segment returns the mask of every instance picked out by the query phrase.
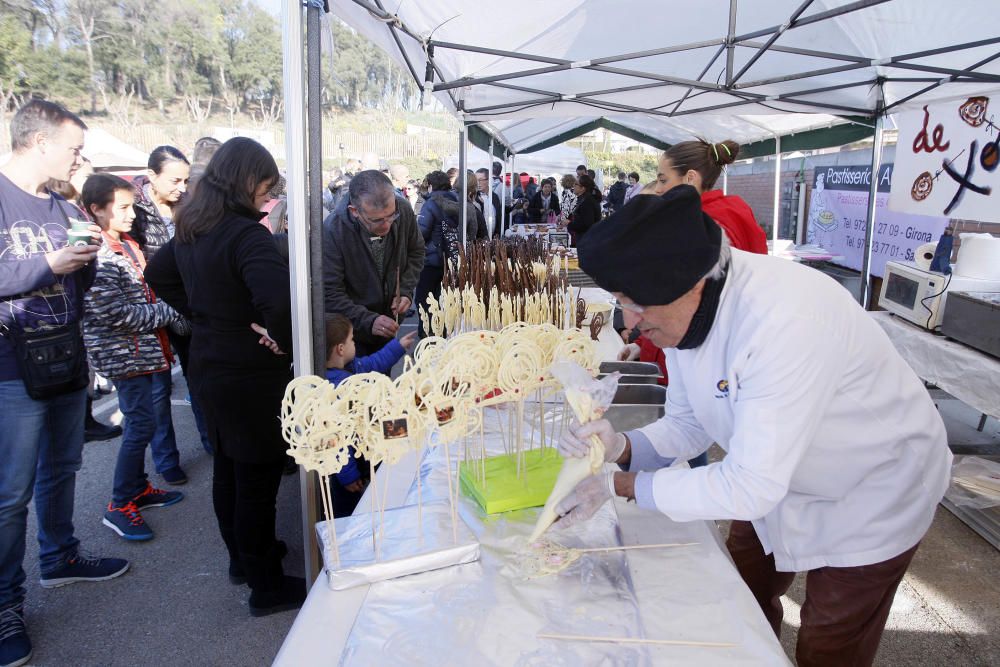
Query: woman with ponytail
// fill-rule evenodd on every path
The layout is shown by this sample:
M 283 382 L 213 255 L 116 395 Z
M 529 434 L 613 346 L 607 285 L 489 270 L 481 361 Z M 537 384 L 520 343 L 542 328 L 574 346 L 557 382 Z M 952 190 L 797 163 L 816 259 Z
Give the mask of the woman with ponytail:
M 691 184 L 701 193 L 703 210 L 724 229 L 732 247 L 749 252 L 767 254 L 766 235 L 756 220 L 748 204 L 738 196 L 725 194 L 714 187 L 725 166 L 734 162 L 739 152 L 739 145 L 731 140 L 712 143 L 699 139 L 675 144 L 662 154 L 659 160 L 656 194 L 662 194 L 678 185 Z
M 739 145 L 730 139 L 716 144 L 698 139 L 672 145 L 659 159 L 655 194 L 660 195 L 679 185 L 687 184 L 696 188 L 701 195 L 703 211 L 723 228 L 733 248 L 753 253 L 764 254 L 768 252 L 766 235 L 757 222 L 749 205 L 737 195 L 725 195 L 721 190 L 713 189 L 725 166 L 735 161 L 739 151 Z M 666 384 L 668 378 L 664 352 L 644 336 L 639 336 L 634 343 L 627 345 L 619 354 L 620 359 L 656 362 L 663 373 L 662 383 Z M 707 465 L 707 453 L 703 453 L 688 462 L 693 467 Z

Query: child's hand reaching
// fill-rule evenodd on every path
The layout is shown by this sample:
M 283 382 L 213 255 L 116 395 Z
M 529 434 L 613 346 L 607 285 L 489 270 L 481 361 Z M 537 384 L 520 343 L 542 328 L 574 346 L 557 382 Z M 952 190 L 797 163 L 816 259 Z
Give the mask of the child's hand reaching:
M 415 343 L 418 335 L 417 331 L 413 331 L 399 339 L 400 344 L 407 352 L 411 351 L 411 350 Z

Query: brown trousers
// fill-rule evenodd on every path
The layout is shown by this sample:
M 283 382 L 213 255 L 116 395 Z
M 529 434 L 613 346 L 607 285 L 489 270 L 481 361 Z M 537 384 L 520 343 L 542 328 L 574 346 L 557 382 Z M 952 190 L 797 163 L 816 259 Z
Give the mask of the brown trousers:
M 801 623 L 796 650 L 796 659 L 800 667 L 827 666 L 848 667 L 865 667 L 873 663 L 896 590 L 919 544 L 899 555 L 877 564 L 854 567 L 824 567 L 807 572 L 806 598 L 801 610 Z M 791 586 L 796 573 L 776 572 L 773 554 L 767 556 L 750 522 L 732 521 L 727 547 L 741 576 L 753 594 L 776 634 L 780 637 L 783 612 L 780 598 Z

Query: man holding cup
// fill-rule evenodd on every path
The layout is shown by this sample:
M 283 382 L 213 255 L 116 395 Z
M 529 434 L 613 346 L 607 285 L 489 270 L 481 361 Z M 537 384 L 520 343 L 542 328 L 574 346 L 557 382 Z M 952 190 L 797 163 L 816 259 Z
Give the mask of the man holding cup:
M 46 189 L 48 179 L 68 180 L 80 166 L 86 126 L 79 118 L 56 103 L 35 99 L 23 106 L 10 122 L 13 156 L 0 170 L 0 405 L 0 521 L 0 665 L 23 665 L 33 654 L 23 619 L 25 573 L 22 566 L 25 549 L 27 506 L 34 493 L 37 514 L 41 585 L 49 589 L 80 581 L 103 581 L 123 574 L 130 566 L 126 560 L 88 556 L 80 549 L 72 523 L 76 471 L 81 467 L 87 371 L 80 326 L 84 293 L 93 281 L 101 229 L 87 222 L 79 209 Z M 56 339 L 59 347 L 47 349 Z

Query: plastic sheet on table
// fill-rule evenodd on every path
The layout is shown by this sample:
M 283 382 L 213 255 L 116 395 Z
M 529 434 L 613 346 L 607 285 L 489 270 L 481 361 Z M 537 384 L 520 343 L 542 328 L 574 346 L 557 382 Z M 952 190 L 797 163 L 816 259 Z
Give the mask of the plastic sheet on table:
M 966 456 L 955 463 L 952 468 L 952 482 L 945 494 L 946 498 L 957 506 L 983 509 L 1000 505 L 1000 463 L 973 456 Z
M 453 532 L 450 520 L 450 509 L 447 502 L 432 502 L 419 507 L 412 505 L 386 510 L 381 518 L 366 514 L 362 514 L 336 519 L 337 535 L 339 547 L 339 563 L 329 533 L 329 521 L 318 522 L 316 528 L 323 555 L 329 586 L 335 591 L 409 575 L 473 562 L 479 558 L 479 545 L 465 524 L 458 520 Z M 377 559 L 374 534 L 382 537 L 379 543 Z M 381 529 L 377 524 L 381 521 L 385 522 Z
M 695 546 L 673 549 L 585 553 L 561 572 L 529 581 L 511 566 L 525 547 L 539 510 L 533 509 L 488 516 L 470 499 L 459 498 L 459 513 L 480 543 L 480 561 L 375 584 L 369 590 L 340 659 L 340 665 L 370 664 L 415 666 L 453 664 L 541 666 L 577 665 L 734 664 L 780 664 L 783 658 L 771 652 L 774 638 L 746 632 L 739 607 L 731 602 L 741 584 L 736 577 L 723 582 L 701 581 L 707 566 L 732 569 L 714 544 L 709 544 L 702 524 L 678 529 L 682 541 L 700 542 Z M 548 535 L 567 547 L 621 546 L 615 503 L 608 503 L 588 522 L 561 531 L 555 526 Z M 447 499 L 446 465 L 441 448 L 428 449 L 418 469 L 420 484 L 413 483 L 407 503 L 415 502 L 417 487 L 425 500 Z M 733 648 L 668 647 L 539 639 L 538 633 L 683 640 L 733 643 Z M 452 447 L 452 468 L 457 463 L 456 447 Z

